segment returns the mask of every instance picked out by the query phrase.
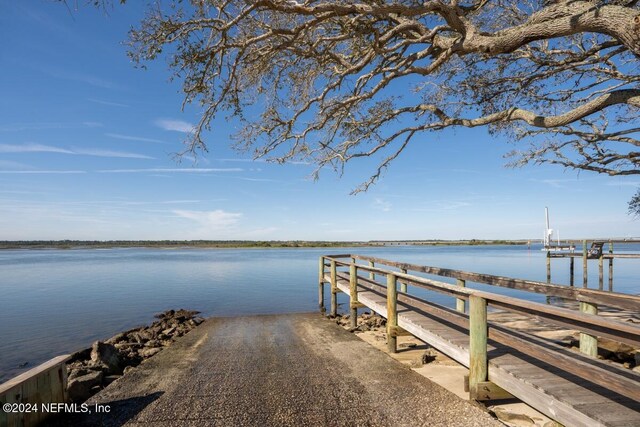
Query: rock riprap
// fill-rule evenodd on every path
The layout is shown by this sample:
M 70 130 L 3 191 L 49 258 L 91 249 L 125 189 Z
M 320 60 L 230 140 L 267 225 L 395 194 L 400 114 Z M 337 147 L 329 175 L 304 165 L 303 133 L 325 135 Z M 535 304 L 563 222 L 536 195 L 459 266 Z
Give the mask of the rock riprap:
M 68 364 L 68 390 L 70 399 L 77 403 L 83 402 L 91 396 L 148 358 L 158 353 L 178 338 L 186 334 L 205 320 L 198 316 L 199 312 L 181 309 L 167 311 L 155 316 L 158 320 L 154 321 L 151 325 L 136 328 L 118 334 L 104 341 L 97 341 L 93 343 L 92 347 L 75 353 Z
M 351 332 L 358 332 L 375 331 L 386 328 L 386 319 L 376 314 L 366 312 L 358 316 L 357 321 L 357 328 L 349 328 L 350 320 L 350 316 L 347 314 L 329 318 L 333 318 L 337 324 L 346 328 Z

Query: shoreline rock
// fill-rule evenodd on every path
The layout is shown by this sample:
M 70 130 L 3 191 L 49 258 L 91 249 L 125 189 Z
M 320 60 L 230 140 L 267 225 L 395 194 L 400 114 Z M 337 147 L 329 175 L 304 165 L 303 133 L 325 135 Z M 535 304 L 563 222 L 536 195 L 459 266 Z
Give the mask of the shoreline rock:
M 350 314 L 340 315 L 334 317 L 328 316 L 332 319 L 339 325 L 346 328 L 350 332 L 358 332 L 375 331 L 386 328 L 386 318 L 370 312 L 366 312 L 358 315 L 356 328 L 350 328 Z
M 172 344 L 175 340 L 184 335 L 206 320 L 199 316 L 199 312 L 181 309 L 166 311 L 155 316 L 158 320 L 147 326 L 143 326 L 119 333 L 106 340 L 93 342 L 92 347 L 74 353 L 70 361 L 67 365 L 68 375 L 68 390 L 70 399 L 75 403 L 81 403 L 147 359 L 161 352 L 163 348 Z

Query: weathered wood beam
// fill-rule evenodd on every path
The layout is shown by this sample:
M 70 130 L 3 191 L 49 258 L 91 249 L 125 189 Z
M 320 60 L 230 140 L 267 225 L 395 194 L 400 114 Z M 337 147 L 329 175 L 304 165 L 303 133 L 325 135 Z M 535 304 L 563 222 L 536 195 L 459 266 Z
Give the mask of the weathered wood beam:
M 321 312 L 325 312 L 324 297 L 324 273 L 325 265 L 323 255 L 319 259 L 319 266 L 318 289 L 318 304 Z
M 397 338 L 391 334 L 397 326 L 397 276 L 392 273 L 388 273 L 387 276 L 387 339 L 388 351 L 395 354 L 397 351 Z
M 350 271 L 349 275 L 350 285 L 350 328 L 357 328 L 357 306 L 355 305 L 358 301 L 357 292 L 357 267 L 354 259 L 354 263 L 350 265 Z
M 598 349 L 598 344 L 596 335 L 591 335 L 584 333 L 580 333 L 580 350 L 582 353 L 592 357 L 597 357 Z M 592 315 L 597 315 L 597 305 L 583 302 L 580 302 L 580 312 Z
M 468 272 L 464 271 L 396 262 L 374 257 L 355 255 L 356 259 L 374 262 L 378 265 L 384 265 L 399 268 L 440 276 L 464 280 L 470 282 L 486 284 L 537 293 L 569 299 L 593 303 L 631 310 L 640 310 L 640 296 L 588 289 L 576 288 L 554 284 L 548 284 L 543 282 L 511 278 L 486 274 Z M 373 270 L 369 267 L 362 267 L 367 271 L 374 271 L 379 274 L 385 275 L 389 270 L 378 268 Z M 614 255 L 618 257 L 619 253 Z
M 337 291 L 338 293 L 337 284 L 337 266 L 335 260 L 331 260 L 330 270 L 331 280 L 331 289 L 330 310 L 330 315 L 334 317 L 337 316 Z
M 465 299 L 460 298 L 456 298 L 456 309 L 458 312 L 465 313 L 466 309 L 466 303 Z M 465 280 L 460 279 L 456 279 L 456 284 L 461 287 L 466 287 L 466 284 Z
M 470 296 L 469 312 L 470 332 L 469 351 L 470 358 L 469 363 L 469 390 L 471 399 L 476 399 L 478 395 L 478 385 L 487 381 L 488 377 L 488 368 L 487 345 L 488 334 L 487 315 L 487 303 L 485 299 L 480 297 Z

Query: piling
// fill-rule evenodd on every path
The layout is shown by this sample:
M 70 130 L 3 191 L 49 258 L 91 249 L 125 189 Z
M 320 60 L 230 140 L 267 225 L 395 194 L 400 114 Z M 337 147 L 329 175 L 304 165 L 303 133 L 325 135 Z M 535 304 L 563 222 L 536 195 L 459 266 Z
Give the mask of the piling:
M 546 275 L 547 281 L 547 283 L 551 283 L 551 255 L 550 251 L 547 251 L 546 254 L 546 269 L 547 277 Z
M 324 296 L 324 265 L 325 261 L 322 255 L 319 259 L 319 267 L 318 290 L 318 302 L 321 312 L 325 313 Z
M 572 257 L 570 257 L 570 286 L 573 287 L 574 285 L 574 258 Z
M 458 312 L 465 313 L 466 309 L 466 303 L 465 299 L 460 298 L 456 298 L 456 309 Z M 456 279 L 456 284 L 461 287 L 466 287 L 466 281 L 461 279 Z
M 604 263 L 603 254 L 601 253 L 598 260 L 599 276 L 598 286 L 599 290 L 603 290 L 604 276 L 603 271 L 603 267 Z
M 609 291 L 613 291 L 613 257 L 612 257 L 608 259 L 609 263 L 609 267 L 608 284 L 608 289 Z M 609 243 L 609 254 L 613 256 L 613 243 L 611 240 Z
M 336 261 L 331 259 L 330 268 L 331 284 L 331 288 L 330 315 L 334 317 L 337 316 L 337 295 L 338 291 L 337 286 L 337 282 Z
M 580 333 L 580 344 L 579 348 L 582 353 L 592 357 L 597 357 L 598 347 L 597 337 L 595 336 L 583 333 Z M 588 314 L 597 315 L 597 305 L 595 304 L 584 302 L 580 302 L 580 311 Z
M 484 298 L 471 295 L 469 299 L 469 316 L 470 340 L 469 355 L 470 359 L 469 364 L 469 390 L 472 398 L 476 397 L 478 384 L 487 381 L 488 377 L 487 340 L 488 335 L 487 314 L 487 302 Z
M 396 274 L 388 273 L 387 276 L 387 337 L 388 352 L 392 353 L 397 353 L 397 339 L 396 335 L 397 327 L 397 278 Z
M 407 293 L 407 283 L 402 281 L 400 282 L 401 286 L 401 292 L 403 293 Z M 403 274 L 407 274 L 407 269 L 402 268 L 401 271 Z
M 583 254 L 582 258 L 583 264 L 583 287 L 586 288 L 588 287 L 588 278 L 587 273 L 588 275 L 587 266 L 588 259 L 587 256 L 587 241 L 583 240 L 582 244 L 583 248 Z
M 357 319 L 358 315 L 357 310 L 357 305 L 358 301 L 357 296 L 357 267 L 353 262 L 350 266 L 350 328 L 357 328 Z

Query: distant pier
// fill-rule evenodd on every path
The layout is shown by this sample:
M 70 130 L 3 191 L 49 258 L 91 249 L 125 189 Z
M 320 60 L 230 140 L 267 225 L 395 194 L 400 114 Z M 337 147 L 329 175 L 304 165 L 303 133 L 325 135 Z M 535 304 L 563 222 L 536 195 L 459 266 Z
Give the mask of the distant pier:
M 551 283 L 551 260 L 561 258 L 569 258 L 569 285 L 574 287 L 575 281 L 575 259 L 582 259 L 582 276 L 583 280 L 582 287 L 588 288 L 588 265 L 590 260 L 597 260 L 598 264 L 598 290 L 604 290 L 604 268 L 605 260 L 608 261 L 608 290 L 613 292 L 614 280 L 614 259 L 640 259 L 640 253 L 614 253 L 614 243 L 620 244 L 627 243 L 640 243 L 635 241 L 613 240 L 594 240 L 590 242 L 587 240 L 581 240 L 582 250 L 579 254 L 573 251 L 557 251 L 546 248 L 546 272 L 547 283 Z M 575 241 L 569 242 L 573 246 Z

